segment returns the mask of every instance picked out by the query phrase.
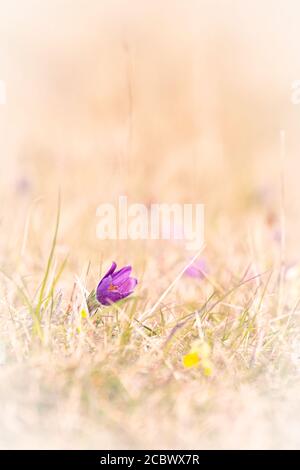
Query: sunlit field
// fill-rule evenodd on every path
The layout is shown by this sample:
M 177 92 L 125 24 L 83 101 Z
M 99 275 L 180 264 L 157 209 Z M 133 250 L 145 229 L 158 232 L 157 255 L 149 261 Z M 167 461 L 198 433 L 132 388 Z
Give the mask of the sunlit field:
M 300 448 L 300 216 L 299 178 L 300 172 L 300 107 L 293 98 L 293 83 L 300 78 L 300 8 L 297 0 L 209 0 L 119 1 L 47 0 L 0 0 L 0 80 L 5 83 L 5 102 L 0 107 L 0 448 L 85 449 L 260 449 Z M 129 204 L 205 204 L 203 250 L 188 250 L 183 239 L 99 239 L 97 208 L 102 204 L 118 204 L 119 196 L 126 196 Z M 120 269 L 131 265 L 132 271 L 119 282 L 113 272 L 106 299 L 103 281 L 96 296 L 96 289 L 114 261 Z M 121 285 L 120 300 L 114 297 Z

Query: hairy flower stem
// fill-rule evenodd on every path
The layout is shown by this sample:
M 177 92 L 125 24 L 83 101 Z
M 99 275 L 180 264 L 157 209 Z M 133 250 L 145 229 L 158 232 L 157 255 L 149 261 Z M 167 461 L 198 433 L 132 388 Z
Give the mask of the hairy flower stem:
M 96 297 L 96 289 L 92 290 L 87 299 L 87 304 L 89 315 L 90 317 L 94 315 L 99 308 L 100 307 L 100 303 L 98 301 Z

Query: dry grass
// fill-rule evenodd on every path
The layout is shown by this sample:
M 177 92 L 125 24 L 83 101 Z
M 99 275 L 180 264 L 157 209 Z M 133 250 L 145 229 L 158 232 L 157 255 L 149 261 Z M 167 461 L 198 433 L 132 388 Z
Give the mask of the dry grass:
M 123 2 L 90 2 L 88 9 L 81 1 L 52 3 L 44 10 L 30 8 L 14 10 L 4 7 L 0 28 L 10 45 L 4 47 L 0 71 L 8 84 L 9 99 L 6 107 L 0 107 L 0 124 L 3 128 L 0 183 L 0 364 L 0 448 L 299 448 L 300 271 L 298 245 L 299 228 L 297 112 L 289 102 L 290 80 L 297 78 L 297 56 L 290 32 L 290 18 L 300 14 L 296 3 L 289 1 L 282 17 L 281 1 L 263 4 L 244 10 L 230 1 L 218 2 L 218 15 L 212 1 L 191 2 L 190 9 L 179 2 L 133 2 L 129 10 Z M 116 201 L 119 194 L 127 194 L 131 202 L 200 202 L 206 204 L 206 246 L 204 254 L 210 274 L 202 281 L 183 276 L 161 302 L 157 302 L 191 256 L 181 244 L 164 241 L 99 241 L 96 237 L 96 207 L 102 202 Z M 113 259 L 121 266 L 130 263 L 139 282 L 136 293 L 120 304 L 98 310 L 93 318 L 85 318 L 86 298 Z M 181 360 L 198 338 L 210 344 L 213 375 L 206 377 L 200 367 L 185 369 Z M 287 131 L 284 159 L 280 160 L 280 129 Z M 266 8 L 269 16 L 268 31 L 262 19 Z M 57 209 L 58 193 L 61 197 L 60 214 Z M 278 17 L 286 26 L 278 30 Z M 150 317 L 146 313 L 156 305 Z M 278 55 L 272 54 L 275 43 Z

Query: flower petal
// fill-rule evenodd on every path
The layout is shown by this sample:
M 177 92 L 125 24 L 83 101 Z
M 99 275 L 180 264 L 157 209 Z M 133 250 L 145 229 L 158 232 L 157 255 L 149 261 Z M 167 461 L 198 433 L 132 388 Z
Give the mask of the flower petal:
M 132 293 L 136 286 L 138 281 L 134 278 L 129 278 L 125 280 L 122 285 L 119 286 L 119 291 L 122 295 L 126 295 L 126 296 Z
M 183 364 L 185 368 L 189 368 L 194 367 L 199 365 L 200 361 L 200 359 L 197 353 L 195 352 L 191 352 L 183 356 Z
M 197 278 L 201 279 L 205 277 L 205 273 L 207 272 L 207 268 L 206 263 L 204 259 L 201 259 L 196 261 L 186 268 L 185 272 L 185 276 L 186 275 L 190 277 Z
M 112 264 L 108 271 L 107 272 L 103 277 L 102 279 L 103 279 L 109 276 L 114 273 L 115 270 L 117 266 L 118 265 L 114 262 L 112 262 Z
M 110 305 L 124 298 L 121 293 L 120 293 L 117 291 L 113 291 L 111 292 L 107 292 L 103 299 L 103 305 Z
M 96 297 L 99 303 L 100 302 L 102 304 L 107 305 L 105 302 L 108 295 L 109 295 L 109 290 L 108 292 L 109 287 L 112 283 L 112 276 L 109 275 L 108 277 L 104 277 L 100 282 L 98 285 L 96 292 Z
M 130 275 L 132 268 L 131 266 L 127 266 L 123 268 L 113 274 L 113 279 L 115 284 L 117 285 L 121 285 Z

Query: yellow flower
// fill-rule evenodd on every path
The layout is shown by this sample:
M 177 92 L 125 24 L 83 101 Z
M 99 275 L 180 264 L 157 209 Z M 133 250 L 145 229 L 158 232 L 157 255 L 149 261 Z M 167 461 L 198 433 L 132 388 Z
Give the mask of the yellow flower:
M 81 317 L 84 318 L 88 318 L 88 315 L 85 309 L 82 309 L 80 313 Z
M 203 359 L 201 363 L 202 369 L 203 367 L 203 372 L 205 376 L 209 377 L 213 375 L 213 367 L 212 362 L 208 359 Z
M 188 368 L 196 366 L 199 364 L 200 360 L 199 356 L 197 352 L 190 352 L 183 357 L 183 363 L 184 367 Z
M 213 365 L 209 358 L 211 353 L 210 345 L 206 342 L 201 341 L 197 339 L 191 346 L 190 352 L 183 356 L 183 364 L 185 368 L 190 368 L 192 367 L 201 366 L 204 375 L 208 377 L 208 376 L 212 376 L 213 372 Z

